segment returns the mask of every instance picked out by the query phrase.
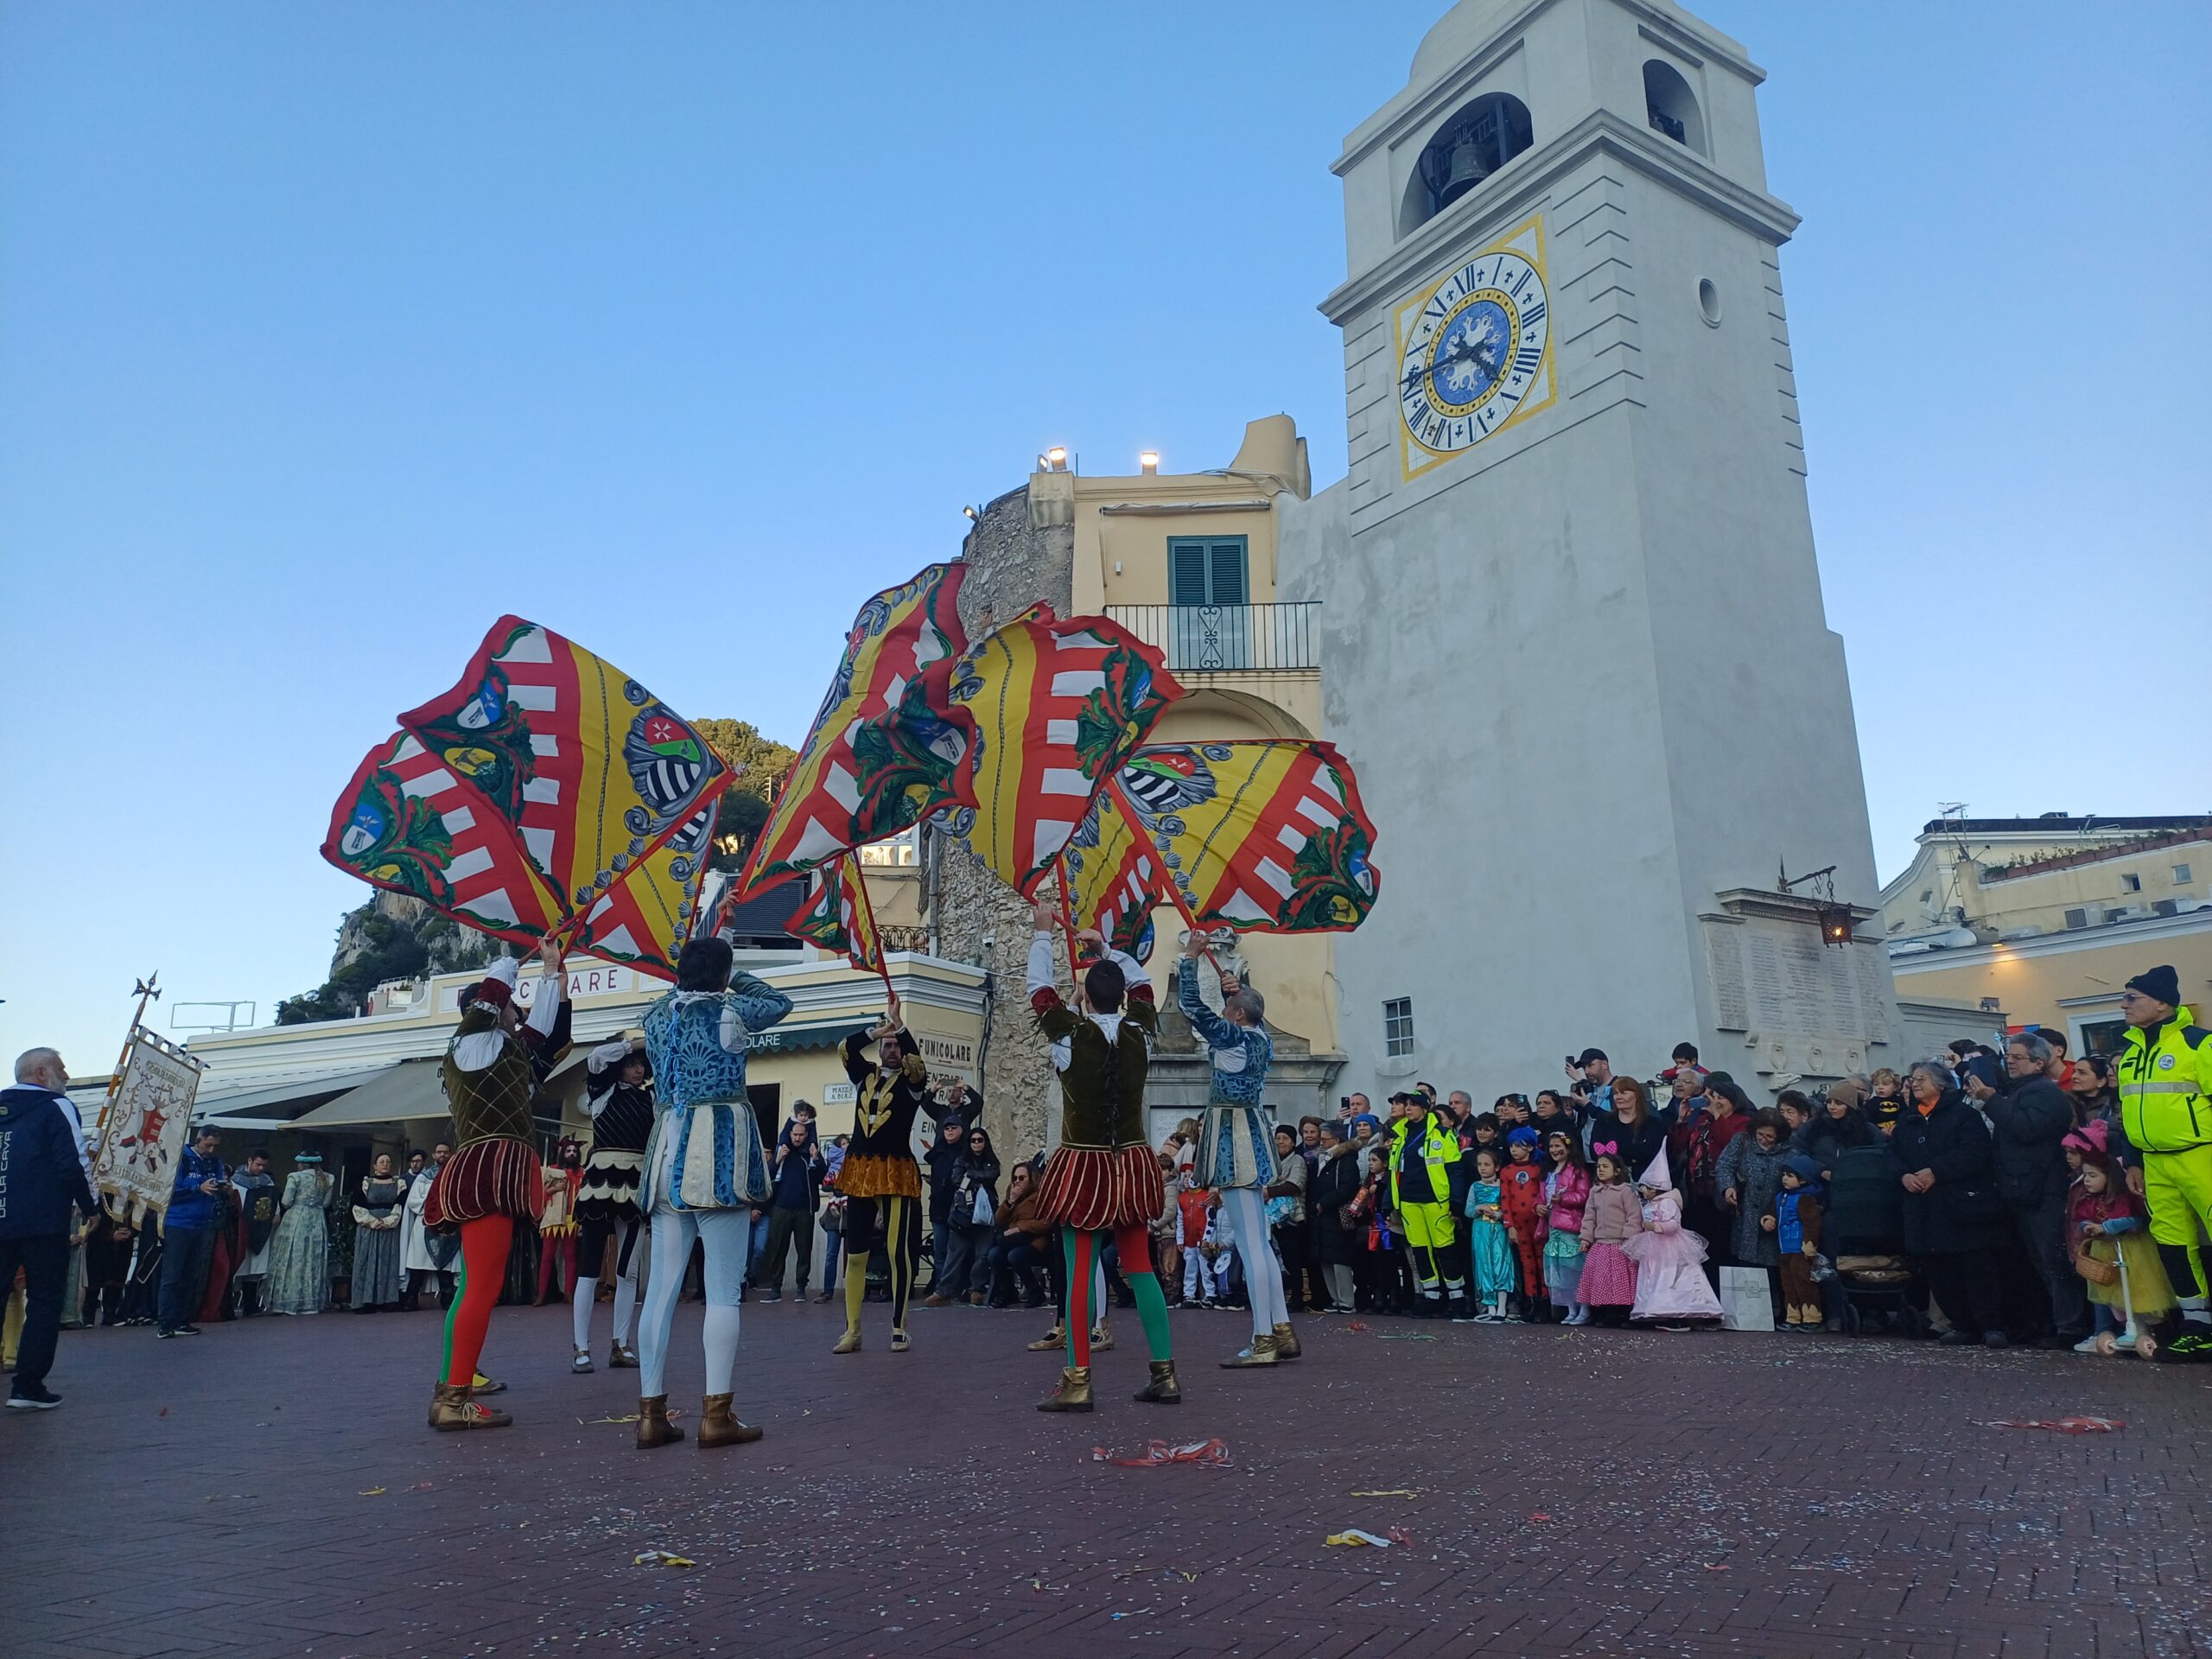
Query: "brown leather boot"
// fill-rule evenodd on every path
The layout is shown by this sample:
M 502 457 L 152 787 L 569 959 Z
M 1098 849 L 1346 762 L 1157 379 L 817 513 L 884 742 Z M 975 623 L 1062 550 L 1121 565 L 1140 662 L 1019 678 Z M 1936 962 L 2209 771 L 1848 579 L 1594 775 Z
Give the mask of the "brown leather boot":
M 1146 1403 L 1180 1404 L 1182 1396 L 1173 1360 L 1149 1362 L 1150 1379 L 1146 1387 L 1133 1395 L 1135 1402 Z
M 1039 1411 L 1053 1413 L 1076 1412 L 1089 1413 L 1094 1409 L 1090 1367 L 1068 1367 L 1063 1369 L 1059 1383 L 1052 1395 L 1036 1406 Z
M 639 1449 L 651 1449 L 684 1439 L 684 1431 L 668 1419 L 666 1409 L 666 1395 L 640 1397 L 635 1445 Z
M 1300 1357 L 1302 1350 L 1293 1325 L 1288 1321 L 1274 1325 L 1273 1330 L 1278 1357 L 1281 1360 L 1295 1360 Z
M 763 1429 L 738 1421 L 731 1413 L 731 1394 L 702 1396 L 702 1414 L 696 1441 L 701 1449 L 757 1441 L 763 1437 Z
M 429 1421 L 430 1428 L 442 1432 L 501 1427 L 511 1425 L 512 1416 L 474 1400 L 470 1389 L 442 1382 L 435 1386 Z

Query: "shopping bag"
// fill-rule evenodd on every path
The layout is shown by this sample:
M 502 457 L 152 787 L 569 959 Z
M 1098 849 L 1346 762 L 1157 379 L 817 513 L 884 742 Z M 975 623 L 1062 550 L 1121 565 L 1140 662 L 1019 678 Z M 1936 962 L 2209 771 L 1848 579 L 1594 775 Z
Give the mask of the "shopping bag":
M 969 1224 L 980 1227 L 992 1225 L 995 1216 L 995 1208 L 988 1188 L 978 1185 L 975 1192 Z
M 1761 1268 L 1723 1267 L 1719 1268 L 1719 1293 L 1722 1308 L 1725 1330 L 1773 1332 L 1775 1326 L 1767 1273 Z

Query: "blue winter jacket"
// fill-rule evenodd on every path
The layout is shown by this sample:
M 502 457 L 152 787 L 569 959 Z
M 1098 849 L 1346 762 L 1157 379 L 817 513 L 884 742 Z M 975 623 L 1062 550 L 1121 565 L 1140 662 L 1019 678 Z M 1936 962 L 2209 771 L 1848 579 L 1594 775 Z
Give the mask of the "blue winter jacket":
M 203 1158 L 188 1145 L 180 1154 L 171 1198 L 164 1220 L 164 1230 L 194 1230 L 213 1225 L 218 1211 L 215 1198 L 198 1190 L 203 1182 L 228 1180 L 229 1168 L 218 1158 Z
M 73 1208 L 90 1217 L 98 1206 L 86 1182 L 73 1129 L 51 1093 L 39 1088 L 12 1087 L 0 1091 L 0 1238 L 11 1239 L 67 1235 Z

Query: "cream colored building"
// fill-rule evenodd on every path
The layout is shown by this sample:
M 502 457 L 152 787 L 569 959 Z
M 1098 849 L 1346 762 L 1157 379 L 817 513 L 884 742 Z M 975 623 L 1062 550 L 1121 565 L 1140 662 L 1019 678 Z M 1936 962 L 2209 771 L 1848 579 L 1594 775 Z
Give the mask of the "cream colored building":
M 2053 814 L 2029 819 L 1938 819 L 1925 827 L 1913 865 L 1883 889 L 1882 918 L 1899 995 L 1999 1010 L 2012 1025 L 2039 1024 L 2067 1032 L 2074 1052 L 2112 1052 L 2124 1027 L 2118 1000 L 2126 980 L 2161 963 L 2177 968 L 2185 1001 L 2201 1014 L 2212 1002 L 2212 819 L 2196 816 L 2101 819 Z

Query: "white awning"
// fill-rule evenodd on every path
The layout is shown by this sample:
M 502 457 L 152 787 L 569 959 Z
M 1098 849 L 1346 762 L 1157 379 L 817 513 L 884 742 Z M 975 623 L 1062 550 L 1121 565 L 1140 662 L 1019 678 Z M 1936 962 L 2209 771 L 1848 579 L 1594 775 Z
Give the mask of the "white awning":
M 441 1083 L 442 1057 L 404 1060 L 385 1069 L 372 1080 L 294 1120 L 289 1127 L 300 1131 L 334 1130 L 371 1124 L 446 1118 L 450 1112 Z

